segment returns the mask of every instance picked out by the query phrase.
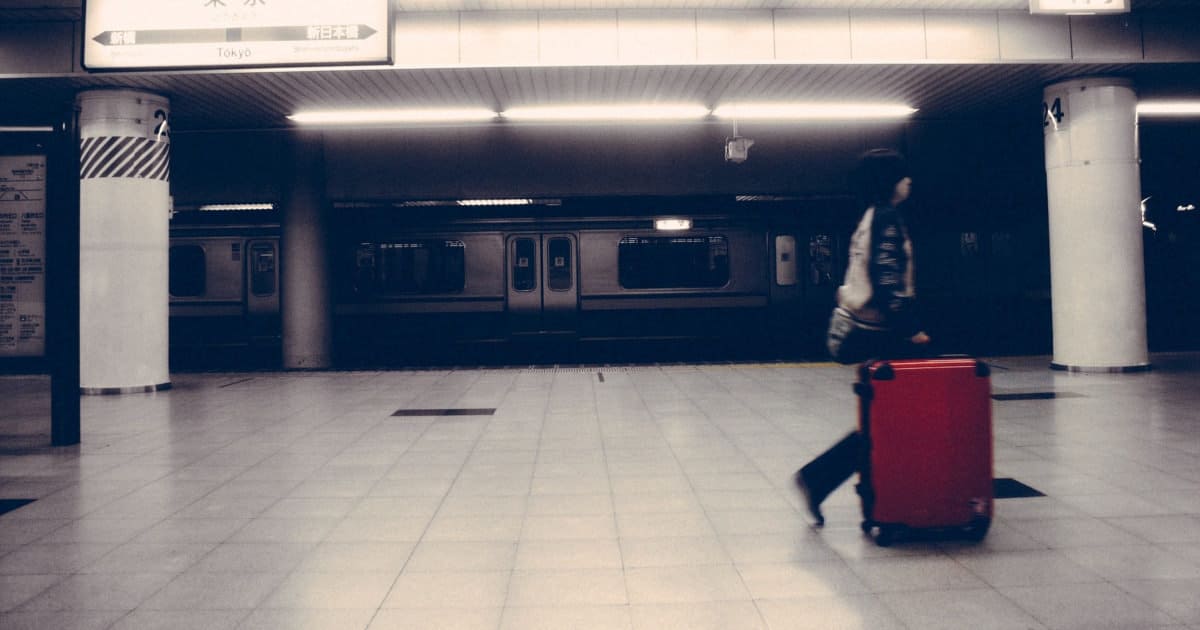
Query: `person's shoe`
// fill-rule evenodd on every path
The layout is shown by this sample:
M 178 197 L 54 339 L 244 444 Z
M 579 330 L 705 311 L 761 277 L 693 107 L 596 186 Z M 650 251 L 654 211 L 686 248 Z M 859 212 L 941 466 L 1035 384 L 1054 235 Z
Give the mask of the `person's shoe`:
M 807 508 L 819 527 L 824 525 L 824 518 L 820 509 L 820 502 L 814 500 L 811 491 L 803 473 L 803 469 L 796 471 L 794 478 L 796 485 L 802 494 Z

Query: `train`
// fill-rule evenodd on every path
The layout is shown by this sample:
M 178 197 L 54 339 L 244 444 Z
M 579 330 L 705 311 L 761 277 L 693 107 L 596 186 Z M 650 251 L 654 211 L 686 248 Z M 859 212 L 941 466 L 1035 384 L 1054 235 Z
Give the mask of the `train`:
M 335 365 L 350 367 L 422 364 L 634 360 L 636 355 L 696 360 L 759 356 L 789 357 L 816 340 L 812 327 L 800 323 L 831 302 L 838 240 L 831 226 L 812 217 L 844 216 L 848 199 L 808 202 L 770 198 L 676 199 L 533 200 L 521 206 L 444 203 L 335 204 L 327 227 Z M 281 330 L 279 217 L 261 212 L 180 212 L 172 218 L 170 248 L 171 355 L 193 359 L 222 352 L 276 354 Z
M 418 366 L 754 360 L 827 360 L 822 341 L 836 289 L 845 271 L 846 243 L 860 214 L 849 197 L 795 198 L 746 195 L 741 197 L 561 199 L 467 205 L 452 201 L 333 202 L 326 228 L 331 291 L 333 360 L 338 369 Z M 1047 225 L 1035 216 L 1023 222 L 960 223 L 914 220 L 919 301 L 926 324 L 942 352 L 984 355 L 1051 353 L 1052 347 Z M 172 219 L 170 243 L 170 342 L 173 368 L 202 366 L 224 357 L 231 366 L 279 365 L 281 331 L 280 221 L 276 211 L 180 213 Z M 1193 308 L 1179 301 L 1182 281 L 1197 295 L 1195 274 L 1177 274 L 1180 256 L 1192 256 L 1197 213 L 1180 214 L 1154 231 L 1147 228 L 1147 296 L 1152 350 L 1194 349 L 1194 336 L 1178 334 Z

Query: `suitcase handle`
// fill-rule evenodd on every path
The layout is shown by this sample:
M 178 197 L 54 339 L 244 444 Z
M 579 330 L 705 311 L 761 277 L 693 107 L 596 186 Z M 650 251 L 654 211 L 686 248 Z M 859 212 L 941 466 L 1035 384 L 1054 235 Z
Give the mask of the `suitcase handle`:
M 895 378 L 895 373 L 890 363 L 885 360 L 871 359 L 861 365 L 859 371 L 860 381 L 865 382 L 869 380 L 891 380 Z M 975 376 L 985 378 L 990 377 L 990 366 L 984 361 L 965 354 L 942 354 L 935 357 L 941 359 L 973 359 L 975 363 Z M 874 372 L 869 371 L 872 366 L 876 366 Z

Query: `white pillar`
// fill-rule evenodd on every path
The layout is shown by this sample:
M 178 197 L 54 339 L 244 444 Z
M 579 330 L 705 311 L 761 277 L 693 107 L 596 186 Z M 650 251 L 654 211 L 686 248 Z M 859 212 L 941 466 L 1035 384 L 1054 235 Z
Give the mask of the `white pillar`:
M 298 132 L 292 143 L 293 170 L 282 214 L 281 235 L 281 299 L 283 367 L 287 369 L 319 369 L 332 367 L 332 311 L 325 223 L 325 185 L 323 143 L 320 135 Z
M 169 100 L 158 95 L 132 90 L 91 90 L 79 93 L 75 102 L 80 111 L 80 388 L 84 394 L 147 392 L 169 388 L 168 351 L 169 137 L 166 123 L 169 112 Z
M 1089 78 L 1053 84 L 1044 89 L 1044 135 L 1048 193 L 1053 325 L 1053 368 L 1075 371 L 1121 372 L 1148 368 L 1141 221 L 1139 212 L 1140 186 L 1137 147 L 1136 95 L 1130 81 L 1116 78 Z

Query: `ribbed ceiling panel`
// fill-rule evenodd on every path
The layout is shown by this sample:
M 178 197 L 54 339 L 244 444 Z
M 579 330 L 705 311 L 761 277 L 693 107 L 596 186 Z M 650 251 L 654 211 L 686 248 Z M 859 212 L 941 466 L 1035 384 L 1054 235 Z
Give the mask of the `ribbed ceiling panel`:
M 901 101 L 919 108 L 918 117 L 945 118 L 1007 115 L 1037 109 L 1044 84 L 1068 78 L 1101 74 L 1133 77 L 1143 96 L 1199 96 L 1200 86 L 1179 77 L 1197 76 L 1198 64 L 1058 65 L 990 64 L 968 65 L 790 65 L 484 68 L 405 70 L 291 71 L 285 72 L 92 75 L 5 81 L 6 90 L 23 98 L 0 100 L 0 121 L 26 121 L 71 100 L 76 90 L 97 87 L 128 87 L 162 93 L 171 98 L 174 129 L 271 128 L 288 126 L 285 116 L 300 109 L 337 109 L 341 108 L 475 106 L 501 109 L 519 105 L 600 102 L 696 102 L 708 105 L 749 100 L 786 101 Z

